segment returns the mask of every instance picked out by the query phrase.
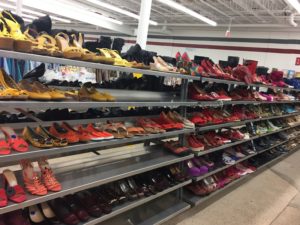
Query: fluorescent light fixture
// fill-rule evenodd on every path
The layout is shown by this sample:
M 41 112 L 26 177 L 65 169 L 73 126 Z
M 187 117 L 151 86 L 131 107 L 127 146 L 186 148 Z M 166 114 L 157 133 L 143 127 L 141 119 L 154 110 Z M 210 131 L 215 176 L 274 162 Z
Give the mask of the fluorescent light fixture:
M 71 23 L 71 20 L 61 18 L 56 16 L 50 15 L 51 19 L 59 21 L 66 23 Z
M 87 1 L 96 5 L 119 13 L 136 19 L 139 20 L 140 18 L 140 16 L 129 11 L 122 9 L 110 4 L 97 0 L 87 0 Z M 150 20 L 149 23 L 149 24 L 154 25 L 158 25 L 158 23 L 154 21 Z
M 33 20 L 31 19 L 23 18 L 24 21 L 27 22 L 31 23 Z
M 297 10 L 298 13 L 300 13 L 300 2 L 299 4 L 298 0 L 287 0 L 290 5 Z
M 122 26 L 123 22 L 107 17 L 100 15 L 96 13 L 90 12 L 86 10 L 81 7 L 77 7 L 71 4 L 65 4 L 56 0 L 42 0 L 44 1 L 36 0 L 23 0 L 23 5 L 33 8 L 41 10 L 46 12 L 51 13 L 79 21 L 87 23 L 98 26 L 101 26 L 101 21 L 105 20 Z
M 186 7 L 171 0 L 156 0 L 159 2 L 177 10 L 183 12 L 196 18 L 203 21 L 204 22 L 212 26 L 217 26 L 217 24 L 216 22 L 205 17 Z

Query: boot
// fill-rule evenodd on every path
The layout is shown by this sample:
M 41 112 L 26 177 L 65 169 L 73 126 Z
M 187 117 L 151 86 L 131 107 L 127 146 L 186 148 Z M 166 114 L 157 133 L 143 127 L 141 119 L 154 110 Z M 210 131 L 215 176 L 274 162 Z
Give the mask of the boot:
M 120 55 L 122 50 L 122 49 L 125 43 L 125 40 L 121 38 L 115 38 L 113 42 L 112 47 L 113 50 L 117 50 L 119 53 Z

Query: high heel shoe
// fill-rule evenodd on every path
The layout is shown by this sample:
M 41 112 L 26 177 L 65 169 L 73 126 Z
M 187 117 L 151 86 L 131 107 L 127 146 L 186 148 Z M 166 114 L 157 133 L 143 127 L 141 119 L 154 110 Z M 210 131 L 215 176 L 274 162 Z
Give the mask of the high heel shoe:
M 47 194 L 47 189 L 42 183 L 38 175 L 34 170 L 32 164 L 27 160 L 22 160 L 20 163 L 20 164 L 22 168 L 22 173 L 25 186 L 25 187 L 31 194 L 36 195 L 42 196 Z
M 55 38 L 57 42 L 57 44 L 59 48 L 63 53 L 63 57 L 71 59 L 81 59 L 82 55 L 82 49 L 81 49 L 78 47 L 70 46 L 70 40 L 68 35 L 64 33 L 61 32 L 56 35 Z
M 35 147 L 40 148 L 48 148 L 53 147 L 53 144 L 52 139 L 48 138 L 44 138 L 44 137 L 36 133 L 33 129 L 29 127 L 25 127 L 22 133 L 23 138 L 28 142 Z
M 17 21 L 9 11 L 4 10 L 0 15 L 0 16 L 8 28 L 9 32 L 11 36 L 14 40 L 14 50 L 22 52 L 31 52 L 32 42 L 22 33 L 20 25 Z
M 8 199 L 16 203 L 20 203 L 25 201 L 26 199 L 26 195 L 24 190 L 18 183 L 15 175 L 12 171 L 7 169 L 3 171 L 3 175 L 5 179 L 6 185 L 5 183 L 5 187 Z
M 49 164 L 47 160 L 45 159 L 40 159 L 38 162 L 39 167 L 41 171 L 41 178 L 42 180 L 44 185 L 46 186 L 47 190 L 55 192 L 61 191 L 62 188 L 60 183 L 57 180 L 53 173 L 52 169 L 51 169 Z
M 41 126 L 38 126 L 35 131 L 37 131 L 35 132 L 46 139 L 52 139 L 53 145 L 56 147 L 63 147 L 68 145 L 68 144 L 67 140 L 63 138 L 63 139 L 57 137 L 53 135 L 49 132 L 48 131 L 48 130 Z

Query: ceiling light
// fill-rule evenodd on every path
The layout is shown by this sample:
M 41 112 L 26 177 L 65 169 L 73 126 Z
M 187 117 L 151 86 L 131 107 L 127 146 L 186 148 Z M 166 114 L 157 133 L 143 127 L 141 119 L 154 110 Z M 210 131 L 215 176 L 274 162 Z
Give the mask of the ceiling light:
M 50 14 L 51 19 L 59 21 L 66 23 L 71 23 L 71 20 L 65 19 L 51 15 Z
M 298 0 L 287 0 L 289 4 L 293 7 L 300 13 L 300 2 L 299 4 Z
M 102 2 L 98 0 L 86 0 L 89 2 L 101 7 L 117 12 L 121 14 L 126 15 L 130 17 L 134 18 L 138 20 L 140 19 L 140 16 L 129 11 L 122 9 L 110 4 L 103 2 Z M 158 23 L 154 21 L 150 20 L 149 23 L 149 24 L 154 25 L 158 25 Z
M 69 4 L 69 5 L 63 3 L 56 0 L 43 0 L 41 5 L 41 0 L 23 0 L 23 5 L 50 13 L 56 14 L 65 17 L 79 21 L 91 24 L 98 26 L 102 25 L 101 21 L 105 20 L 122 26 L 123 22 L 95 13 L 87 11 L 81 7 L 77 7 L 73 5 Z
M 179 11 L 183 12 L 196 18 L 203 21 L 212 26 L 217 26 L 217 23 L 215 21 L 211 20 L 206 17 L 205 17 L 186 7 L 171 0 L 156 0 L 163 4 L 168 5 L 168 6 L 173 8 Z
M 26 22 L 32 23 L 31 22 L 34 20 L 25 18 L 23 20 Z

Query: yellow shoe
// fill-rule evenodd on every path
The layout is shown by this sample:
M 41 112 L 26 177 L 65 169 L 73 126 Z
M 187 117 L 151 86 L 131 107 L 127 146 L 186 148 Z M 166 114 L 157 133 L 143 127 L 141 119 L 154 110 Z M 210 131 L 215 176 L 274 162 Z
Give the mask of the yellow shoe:
M 132 67 L 132 63 L 131 63 L 126 60 L 122 58 L 116 50 L 109 50 L 107 48 L 107 51 L 109 51 L 109 52 L 115 60 L 114 65 L 119 66 L 128 67 Z
M 71 46 L 76 47 L 80 49 L 81 49 L 82 56 L 81 56 L 82 58 L 81 59 L 85 61 L 94 61 L 94 56 L 95 58 L 96 54 L 92 52 L 85 48 L 82 48 L 83 42 L 83 37 L 81 33 L 79 33 L 78 37 L 74 34 L 71 35 L 72 39 L 72 43 Z
M 35 89 L 39 91 L 39 92 L 46 93 L 51 96 L 51 100 L 62 100 L 66 99 L 65 95 L 64 94 L 60 92 L 55 90 L 56 89 L 51 89 L 49 88 L 37 81 L 34 81 L 32 85 Z
M 51 98 L 50 94 L 46 91 L 44 92 L 37 89 L 33 84 L 26 80 L 21 80 L 19 83 L 20 88 L 29 96 L 29 99 L 36 100 L 48 101 L 52 99 Z
M 106 97 L 107 101 L 114 102 L 115 101 L 115 97 L 114 97 L 108 93 L 107 92 L 103 92 L 102 95 Z
M 31 52 L 31 50 L 32 42 L 22 33 L 20 25 L 16 20 L 11 14 L 9 11 L 4 10 L 0 15 L 0 16 L 7 26 L 9 31 L 10 36 L 14 39 L 14 50 L 22 52 Z
M 9 50 L 13 50 L 14 46 L 14 40 L 10 35 L 2 18 L 0 18 L 0 49 Z
M 78 48 L 79 47 L 74 47 L 69 45 L 69 36 L 66 34 L 61 32 L 56 35 L 55 38 L 57 42 L 57 44 L 59 48 L 62 52 L 63 53 L 63 57 L 71 59 L 81 59 L 82 55 L 82 49 Z
M 109 49 L 105 49 L 97 48 L 95 49 L 101 54 L 97 56 L 99 57 L 98 58 L 96 57 L 97 60 L 99 60 L 99 62 L 109 64 L 114 64 L 115 60 L 109 52 L 110 51 L 106 51 Z

